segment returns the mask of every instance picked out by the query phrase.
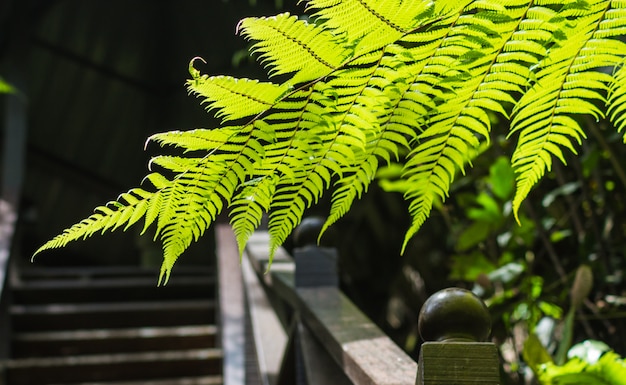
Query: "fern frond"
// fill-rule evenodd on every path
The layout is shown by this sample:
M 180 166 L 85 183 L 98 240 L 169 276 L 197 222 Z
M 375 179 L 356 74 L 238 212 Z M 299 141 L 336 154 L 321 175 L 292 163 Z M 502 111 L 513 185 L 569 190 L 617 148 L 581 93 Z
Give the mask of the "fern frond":
M 409 155 L 409 159 L 405 164 L 403 178 L 410 182 L 404 197 L 410 202 L 409 209 L 412 216 L 412 223 L 406 234 L 403 249 L 429 216 L 435 197 L 445 200 L 457 171 L 464 172 L 464 168 L 481 142 L 489 140 L 491 125 L 488 111 L 508 116 L 507 108 L 515 103 L 512 94 L 521 92 L 528 81 L 528 64 L 538 61 L 536 43 L 544 34 L 522 33 L 523 28 L 532 28 L 537 23 L 523 25 L 522 21 L 533 11 L 532 5 L 522 1 L 504 1 L 499 3 L 499 13 L 496 18 L 492 12 L 494 5 L 475 1 L 467 8 L 475 12 L 468 16 L 461 14 L 448 31 L 446 37 L 440 38 L 441 44 L 430 58 L 428 64 L 417 79 L 430 83 L 429 88 L 441 87 L 444 91 L 434 96 L 442 101 L 428 113 L 433 117 L 423 123 L 429 127 L 418 137 L 419 142 Z
M 288 85 L 278 85 L 266 82 L 260 82 L 256 80 L 234 78 L 229 76 L 211 76 L 204 75 L 197 76 L 187 82 L 188 89 L 199 96 L 204 98 L 203 103 L 207 103 L 207 110 L 217 110 L 215 116 L 220 117 L 225 121 L 232 120 L 253 116 L 266 110 L 272 107 L 275 101 L 288 90 Z
M 254 179 L 247 182 L 233 200 L 230 206 L 231 225 L 235 234 L 240 253 L 242 254 L 249 238 L 252 234 L 260 225 L 264 214 L 269 211 L 271 202 L 276 190 L 276 185 L 279 179 L 274 174 L 270 176 Z
M 152 209 L 157 223 L 155 236 L 163 241 L 164 259 L 159 280 L 167 283 L 173 265 L 182 252 L 188 248 L 190 244 L 201 236 L 221 211 L 224 205 L 223 199 L 229 199 L 238 181 L 238 175 L 233 175 L 232 165 L 225 162 L 213 162 L 209 165 L 203 159 L 189 159 L 170 157 L 159 157 L 154 159 L 153 163 L 175 172 L 179 172 L 169 183 L 161 185 L 159 189 L 155 194 L 157 198 Z M 237 182 L 232 183 L 233 179 Z
M 336 38 L 326 29 L 299 19 L 295 16 L 284 13 L 273 17 L 251 18 L 242 19 L 238 27 L 241 31 L 242 36 L 255 41 L 251 51 L 260 54 L 259 58 L 269 69 L 270 76 L 294 73 L 290 80 L 292 84 L 313 80 L 338 68 L 350 53 L 344 46 L 336 42 Z
M 358 156 L 355 168 L 344 171 L 343 175 L 334 185 L 338 187 L 333 193 L 329 215 L 321 230 L 319 237 L 323 235 L 327 229 L 347 213 L 355 200 L 360 198 L 368 189 L 369 184 L 373 181 L 381 159 L 390 164 L 392 157 L 397 161 L 399 157 L 399 150 L 409 150 L 409 140 L 415 139 L 416 135 L 414 128 L 404 120 L 404 110 L 400 108 L 400 102 L 409 88 L 407 84 L 391 83 L 382 88 L 386 91 L 387 97 L 382 104 L 386 106 L 384 113 L 377 119 L 381 122 L 378 130 L 370 130 L 363 153 Z
M 416 23 L 410 27 L 396 28 L 399 32 L 401 30 L 405 33 L 397 42 L 386 47 L 383 51 L 384 56 L 380 59 L 372 76 L 372 84 L 376 85 L 381 92 L 378 98 L 380 114 L 369 121 L 379 121 L 377 130 L 371 130 L 365 151 L 360 157 L 355 168 L 337 182 L 338 188 L 333 195 L 331 212 L 322 232 L 344 215 L 358 197 L 365 191 L 375 175 L 378 165 L 378 159 L 389 161 L 392 156 L 396 157 L 400 148 L 409 148 L 408 139 L 414 139 L 418 134 L 419 127 L 427 115 L 435 106 L 433 101 L 439 96 L 437 86 L 427 82 L 416 82 L 416 75 L 425 68 L 427 62 L 423 58 L 431 57 L 439 46 L 428 42 L 436 43 L 446 32 L 445 28 L 438 26 L 449 22 L 455 7 L 445 7 L 452 3 L 440 2 L 437 9 L 432 4 L 419 9 L 420 15 L 428 14 L 437 21 L 432 25 L 440 32 L 434 33 L 429 30 L 424 30 Z M 434 77 L 426 76 L 427 80 L 434 80 Z M 413 46 L 407 50 L 405 46 Z M 415 20 L 421 20 L 418 15 Z
M 513 202 L 513 210 L 516 217 L 522 202 L 533 187 L 551 166 L 553 156 L 565 163 L 562 149 L 567 149 L 576 155 L 575 145 L 579 145 L 586 136 L 580 125 L 572 116 L 578 114 L 592 115 L 596 120 L 603 117 L 604 113 L 600 106 L 605 103 L 606 94 L 611 77 L 602 70 L 607 66 L 614 66 L 621 62 L 626 46 L 618 40 L 608 39 L 609 35 L 602 27 L 611 6 L 611 1 L 594 1 L 589 3 L 588 9 L 579 11 L 585 16 L 579 16 L 572 30 L 567 31 L 567 40 L 551 49 L 545 58 L 536 67 L 536 82 L 520 100 L 515 109 L 510 131 L 519 135 L 518 144 L 512 157 L 512 165 L 517 174 L 516 192 Z
M 108 230 L 112 231 L 124 225 L 126 229 L 137 222 L 145 214 L 148 203 L 154 194 L 140 188 L 136 188 L 120 195 L 116 201 L 112 201 L 103 206 L 97 207 L 92 215 L 67 229 L 47 242 L 35 251 L 34 256 L 44 250 L 64 247 L 70 242 L 81 239 L 85 239 L 98 232 L 103 233 Z
M 154 134 L 149 137 L 146 143 L 151 142 L 155 142 L 162 146 L 172 146 L 184 149 L 186 151 L 210 151 L 218 149 L 225 145 L 236 135 L 239 130 L 237 127 L 224 127 L 215 129 L 197 129 L 186 131 L 172 131 Z
M 618 131 L 618 132 L 622 132 L 626 126 L 626 62 L 622 62 L 619 67 L 615 72 L 612 78 L 609 97 L 607 103 L 609 107 L 608 112 L 611 121 Z M 623 135 L 623 140 L 626 144 L 626 130 Z
M 160 281 L 163 277 L 166 284 L 173 265 L 182 252 L 201 236 L 216 218 L 225 206 L 229 205 L 236 190 L 246 179 L 251 171 L 252 164 L 259 162 L 263 155 L 262 147 L 254 137 L 249 136 L 250 131 L 243 127 L 239 134 L 245 140 L 246 146 L 232 144 L 220 147 L 220 151 L 201 158 L 184 158 L 168 156 L 155 157 L 151 163 L 176 174 L 169 184 L 163 184 L 157 193 L 159 195 L 156 232 L 155 237 L 159 237 L 163 242 L 164 258 Z
M 380 67 L 382 52 L 374 52 L 351 59 L 339 69 L 329 72 L 327 82 L 316 81 L 304 98 L 304 90 L 287 97 L 276 104 L 274 114 L 270 113 L 263 121 L 276 121 L 285 122 L 292 135 L 267 146 L 267 156 L 258 167 L 257 176 L 277 174 L 282 175 L 270 208 L 269 230 L 272 250 L 282 243 L 298 223 L 305 209 L 316 202 L 330 185 L 332 174 L 340 174 L 354 165 L 357 157 L 365 150 L 368 132 L 376 129 L 376 114 L 384 108 L 380 106 L 381 85 L 376 83 L 374 74 Z M 295 115 L 282 111 L 284 104 L 293 107 L 293 98 L 302 104 L 299 113 Z M 294 173 L 294 167 L 300 168 L 302 172 Z M 311 138 L 317 138 L 314 142 L 310 142 Z M 379 75 L 377 79 L 385 79 Z
M 322 20 L 325 27 L 333 31 L 335 35 L 344 38 L 347 45 L 353 49 L 355 57 L 393 43 L 407 33 L 416 26 L 423 25 L 423 21 L 427 19 L 433 12 L 436 4 L 428 0 L 405 1 L 393 0 L 313 0 L 307 2 L 307 7 L 314 11 L 313 16 Z
M 556 158 L 565 162 L 564 148 L 573 152 L 586 135 L 574 117 L 584 113 L 600 120 L 607 114 L 620 133 L 626 125 L 623 106 L 626 99 L 626 44 L 619 39 L 626 31 L 626 3 L 622 0 L 436 0 L 313 0 L 306 2 L 313 15 L 309 22 L 287 14 L 241 20 L 237 30 L 253 44 L 253 50 L 271 75 L 282 75 L 282 84 L 222 76 L 203 76 L 191 60 L 188 87 L 223 123 L 220 128 L 170 132 L 151 136 L 148 141 L 181 149 L 185 156 L 156 156 L 149 164 L 156 169 L 144 179 L 152 188 L 132 190 L 38 249 L 58 247 L 96 232 L 126 228 L 144 218 L 143 233 L 154 224 L 165 251 L 160 280 L 166 282 L 176 258 L 209 227 L 226 206 L 241 250 L 268 211 L 272 254 L 300 222 L 306 210 L 332 189 L 330 214 L 323 230 L 341 218 L 370 186 L 381 163 L 397 161 L 406 155 L 403 178 L 408 186 L 405 195 L 412 220 L 402 249 L 430 215 L 435 199 L 446 199 L 457 172 L 464 172 L 478 148 L 489 143 L 493 115 L 511 119 L 510 136 L 516 135 L 518 142 L 511 161 L 517 174 L 517 190 L 513 203 L 516 217 L 521 203 Z

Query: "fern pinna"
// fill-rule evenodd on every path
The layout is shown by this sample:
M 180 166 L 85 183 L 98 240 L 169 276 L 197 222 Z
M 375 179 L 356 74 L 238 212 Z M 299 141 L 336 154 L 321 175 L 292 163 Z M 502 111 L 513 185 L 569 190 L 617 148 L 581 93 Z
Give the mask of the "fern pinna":
M 157 237 L 163 242 L 164 259 L 160 281 L 167 280 L 176 258 L 212 224 L 218 214 L 226 208 L 241 249 L 267 212 L 273 252 L 299 223 L 305 210 L 316 202 L 327 189 L 332 192 L 332 203 L 325 229 L 344 215 L 372 182 L 379 166 L 405 156 L 403 177 L 409 187 L 405 194 L 412 220 L 405 242 L 417 232 L 430 213 L 435 199 L 445 199 L 457 172 L 463 172 L 478 147 L 489 142 L 492 117 L 497 114 L 511 121 L 509 137 L 518 141 L 511 162 L 517 174 L 517 190 L 513 203 L 515 216 L 528 193 L 557 159 L 564 162 L 563 150 L 574 152 L 586 135 L 576 117 L 585 114 L 601 120 L 606 115 L 620 133 L 626 125 L 623 115 L 626 97 L 625 44 L 621 39 L 626 31 L 626 0 L 307 0 L 308 19 L 283 13 L 273 17 L 245 18 L 236 28 L 243 37 L 253 41 L 252 51 L 278 83 L 200 74 L 191 61 L 189 87 L 223 122 L 220 128 L 160 133 L 149 138 L 163 146 L 180 147 L 182 156 L 159 155 L 151 160 L 152 173 L 147 176 L 143 188 L 134 188 L 43 245 L 37 253 L 101 231 L 126 228 L 143 219 L 144 230 L 155 225 Z

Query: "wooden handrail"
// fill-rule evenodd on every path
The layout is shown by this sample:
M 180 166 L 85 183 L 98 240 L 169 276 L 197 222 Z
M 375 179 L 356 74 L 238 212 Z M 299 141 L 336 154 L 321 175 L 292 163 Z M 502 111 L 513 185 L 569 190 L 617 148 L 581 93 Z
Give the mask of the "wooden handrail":
M 263 231 L 252 236 L 244 254 L 241 267 L 244 273 L 244 293 L 248 296 L 247 305 L 252 313 L 251 321 L 257 351 L 262 351 L 260 383 L 270 385 L 331 383 L 335 385 L 352 384 L 386 385 L 483 384 L 495 385 L 499 383 L 499 359 L 495 345 L 484 341 L 490 333 L 490 321 L 487 309 L 480 299 L 464 289 L 447 289 L 430 297 L 420 312 L 419 333 L 425 341 L 421 350 L 419 364 L 414 361 L 355 306 L 337 287 L 336 281 L 324 274 L 336 274 L 331 264 L 324 261 L 322 266 L 313 266 L 301 257 L 326 259 L 333 251 L 309 245 L 295 249 L 293 258 L 280 248 L 268 273 L 268 258 L 269 236 Z M 232 236 L 227 230 L 219 230 L 219 237 Z M 313 277 L 301 277 L 311 272 Z M 306 270 L 298 272 L 303 264 Z M 256 287 L 251 295 L 250 286 Z M 276 332 L 281 327 L 285 333 Z M 268 333 L 278 337 L 268 338 Z
M 329 354 L 354 384 L 383 384 L 411 385 L 415 384 L 417 364 L 368 318 L 336 287 L 296 288 L 293 284 L 293 278 L 284 272 L 273 273 L 276 291 L 300 313 L 302 321 L 325 348 Z
M 17 218 L 16 210 L 6 201 L 0 199 L 0 341 L 9 341 L 10 325 L 10 319 L 8 310 L 10 297 L 8 292 L 10 259 L 13 235 L 14 235 Z M 10 344 L 6 343 L 0 343 L 0 361 L 7 359 L 9 355 L 9 350 Z M 2 378 L 3 373 L 0 373 L 0 381 Z
M 8 83 L 19 91 L 5 95 L 0 100 L 3 110 L 3 121 L 0 128 L 0 133 L 3 137 L 0 153 L 0 305 L 0 342 L 0 362 L 8 357 L 10 346 L 9 342 L 10 320 L 8 309 L 10 297 L 7 292 L 8 287 L 11 252 L 17 219 L 17 214 L 20 203 L 23 180 L 24 176 L 28 114 L 27 113 L 28 104 L 25 94 L 28 76 L 25 64 L 27 57 L 29 44 L 24 43 L 30 38 L 28 33 L 30 24 L 26 18 L 28 5 L 21 3 L 15 6 L 19 11 L 15 13 L 17 20 L 12 20 L 10 37 L 7 41 L 3 63 L 3 75 Z M 3 379 L 0 372 L 0 383 Z
M 232 230 L 227 226 L 222 225 L 216 227 L 217 251 L 218 287 L 219 307 L 219 325 L 221 337 L 221 346 L 223 353 L 223 383 L 230 385 L 244 385 L 246 381 L 244 368 L 245 362 L 245 304 L 241 271 L 238 261 L 238 251 Z

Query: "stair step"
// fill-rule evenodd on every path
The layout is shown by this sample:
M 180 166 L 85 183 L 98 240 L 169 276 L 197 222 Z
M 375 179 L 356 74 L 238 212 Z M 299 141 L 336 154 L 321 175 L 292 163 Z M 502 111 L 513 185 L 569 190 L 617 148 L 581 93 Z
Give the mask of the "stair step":
M 108 303 L 52 304 L 24 305 L 11 305 L 10 310 L 15 332 L 38 331 L 47 330 L 52 331 L 82 329 L 113 328 L 123 328 L 145 326 L 171 326 L 183 323 L 187 325 L 214 324 L 215 318 L 215 300 L 178 300 L 176 301 Z
M 153 277 L 91 278 L 73 279 L 51 279 L 17 282 L 12 288 L 14 303 L 27 304 L 64 303 L 130 301 L 137 301 L 150 299 L 167 300 L 181 298 L 191 299 L 206 298 L 214 298 L 215 278 L 211 276 L 185 276 L 173 278 L 166 287 L 157 287 L 157 279 Z
M 20 278 L 24 281 L 42 279 L 68 278 L 72 279 L 101 278 L 106 278 L 135 277 L 140 276 L 152 278 L 156 281 L 161 269 L 154 267 L 122 266 L 96 266 L 92 267 L 29 267 L 20 269 Z M 215 276 L 215 268 L 208 266 L 200 265 L 198 266 L 175 266 L 170 282 L 173 282 L 177 277 L 192 276 Z
M 146 327 L 123 329 L 108 329 L 17 333 L 13 338 L 12 354 L 15 358 L 72 355 L 80 355 L 102 353 L 129 352 L 194 349 L 216 347 L 217 326 L 211 325 L 192 325 L 190 326 L 158 327 Z
M 149 352 L 59 357 L 39 358 L 29 358 L 10 360 L 4 364 L 8 383 L 12 385 L 28 385 L 89 382 L 100 381 L 121 381 L 151 379 L 161 379 L 181 377 L 219 375 L 221 368 L 222 352 L 218 349 L 198 349 L 194 350 Z
M 215 375 L 213 376 L 191 377 L 173 379 L 151 380 L 112 382 L 107 381 L 106 383 L 102 382 L 93 382 L 74 384 L 75 385 L 223 385 L 223 376 Z

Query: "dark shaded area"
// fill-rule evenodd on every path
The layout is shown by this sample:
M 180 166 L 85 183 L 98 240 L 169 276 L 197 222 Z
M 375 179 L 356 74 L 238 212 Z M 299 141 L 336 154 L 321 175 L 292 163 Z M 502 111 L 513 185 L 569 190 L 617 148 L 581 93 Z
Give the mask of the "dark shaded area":
M 304 6 L 290 0 L 278 8 L 273 0 L 257 1 L 113 1 L 105 2 L 70 0 L 44 1 L 4 1 L 0 7 L 0 74 L 15 84 L 26 102 L 27 133 L 24 151 L 21 205 L 16 248 L 18 263 L 29 267 L 130 265 L 159 266 L 162 258 L 161 246 L 148 234 L 140 238 L 141 223 L 127 230 L 97 235 L 84 242 L 75 242 L 60 250 L 49 250 L 37 256 L 33 265 L 28 261 L 35 249 L 64 229 L 91 214 L 94 208 L 116 198 L 119 194 L 139 185 L 148 172 L 147 164 L 151 156 L 161 151 L 156 144 L 145 144 L 151 134 L 177 129 L 210 128 L 219 124 L 185 88 L 190 60 L 199 55 L 206 63 L 196 63 L 197 68 L 209 75 L 225 74 L 242 77 L 265 78 L 265 73 L 259 65 L 244 55 L 249 44 L 234 32 L 239 19 L 247 16 L 275 14 L 284 11 L 302 13 Z M 442 258 L 432 246 L 439 239 L 417 240 L 403 257 L 399 249 L 410 220 L 400 194 L 388 194 L 373 184 L 369 192 L 323 240 L 339 248 L 341 283 L 344 292 L 369 316 L 403 346 L 413 350 L 414 346 L 406 343 L 406 335 L 415 336 L 417 312 L 427 295 L 445 286 L 447 270 Z M 176 264 L 211 264 L 214 247 L 213 235 L 211 231 L 187 251 Z M 329 206 L 323 203 L 311 210 L 310 214 L 326 215 Z M 395 306 L 400 306 L 402 313 L 397 317 Z
M 170 130 L 215 127 L 220 123 L 206 113 L 199 100 L 187 94 L 184 83 L 189 76 L 187 70 L 190 59 L 200 55 L 207 63 L 195 65 L 204 73 L 263 78 L 266 74 L 253 60 L 243 57 L 249 43 L 234 33 L 237 22 L 244 16 L 269 15 L 284 11 L 302 13 L 304 6 L 287 1 L 278 9 L 274 1 L 171 1 L 103 2 L 70 0 L 48 1 L 4 1 L 2 8 L 0 51 L 0 75 L 16 68 L 16 85 L 27 102 L 27 132 L 21 202 L 18 257 L 26 265 L 33 251 L 52 236 L 92 213 L 94 208 L 116 198 L 118 194 L 139 185 L 145 175 L 150 157 L 160 151 L 155 144 L 144 145 L 151 134 Z M 418 251 L 400 257 L 403 232 L 409 222 L 401 195 L 386 193 L 373 185 L 369 193 L 332 231 L 325 239 L 340 249 L 343 288 L 366 313 L 381 324 L 385 324 L 385 313 L 392 286 L 402 274 L 402 266 L 414 260 L 425 269 L 432 269 L 432 261 L 422 262 Z M 136 226 L 125 232 L 120 231 L 94 236 L 85 242 L 75 242 L 60 250 L 49 250 L 36 257 L 35 265 L 160 265 L 162 252 L 158 243 L 153 242 L 150 235 L 140 237 L 141 226 Z M 214 247 L 210 231 L 198 244 L 194 244 L 179 260 L 179 264 L 203 263 Z M 428 289 L 422 288 L 420 297 L 411 304 L 416 313 L 427 293 L 439 289 L 445 283 L 441 282 Z M 433 282 L 445 276 L 445 268 L 429 272 Z M 310 212 L 326 215 L 328 206 L 322 203 Z
M 146 165 L 157 146 L 149 143 L 143 152 L 147 137 L 154 133 L 178 129 L 213 127 L 217 124 L 194 97 L 187 94 L 185 86 L 188 64 L 197 55 L 207 62 L 196 66 L 205 73 L 253 76 L 259 69 L 253 62 L 244 60 L 235 65 L 232 59 L 249 44 L 234 33 L 237 22 L 244 16 L 277 14 L 274 2 L 222 1 L 32 1 L 4 1 L 0 7 L 0 73 L 17 87 L 27 106 L 27 132 L 21 202 L 21 255 L 25 260 L 41 244 L 65 228 L 90 214 L 95 207 L 115 199 L 118 194 L 139 185 L 148 171 Z M 62 250 L 43 253 L 37 259 L 36 264 L 136 264 L 141 257 L 149 264 L 159 263 L 159 246 L 138 237 L 139 229 L 130 229 L 124 233 L 120 231 L 73 244 Z M 182 263 L 189 262 L 206 251 L 209 242 L 200 249 L 193 248 Z

